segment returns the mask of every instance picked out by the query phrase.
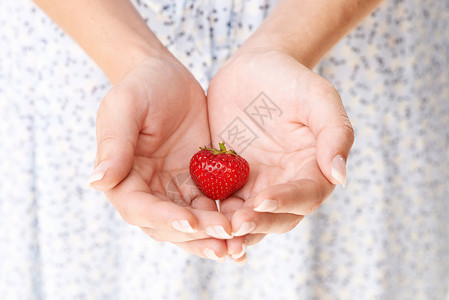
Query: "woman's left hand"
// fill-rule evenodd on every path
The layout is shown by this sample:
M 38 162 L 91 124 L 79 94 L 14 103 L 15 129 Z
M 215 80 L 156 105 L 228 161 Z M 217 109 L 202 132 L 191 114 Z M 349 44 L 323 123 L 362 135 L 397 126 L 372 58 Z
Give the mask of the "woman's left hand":
M 332 192 L 335 184 L 346 184 L 346 170 L 345 163 L 354 139 L 353 131 L 339 95 L 334 87 L 326 80 L 307 68 L 283 51 L 258 47 L 244 46 L 226 62 L 211 82 L 207 95 L 209 120 L 213 145 L 223 140 L 249 162 L 251 171 L 248 181 L 242 189 L 220 203 L 221 212 L 228 216 L 231 220 L 234 238 L 227 241 L 228 254 L 235 256 L 248 246 L 256 244 L 268 233 L 283 233 L 291 230 L 307 215 L 314 211 Z

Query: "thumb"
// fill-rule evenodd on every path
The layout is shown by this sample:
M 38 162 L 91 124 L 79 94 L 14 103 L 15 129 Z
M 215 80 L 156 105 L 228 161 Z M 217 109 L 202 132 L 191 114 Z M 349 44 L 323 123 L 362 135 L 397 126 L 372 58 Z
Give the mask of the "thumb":
M 143 101 L 139 101 L 139 97 L 134 97 L 133 92 L 117 86 L 108 93 L 101 103 L 97 115 L 96 129 L 97 137 L 97 149 L 95 167 L 87 182 L 96 190 L 108 190 L 114 187 L 122 181 L 130 173 L 134 158 L 134 153 L 141 125 L 147 110 Z
M 346 163 L 349 153 L 354 141 L 354 132 L 340 97 L 337 91 L 329 82 L 318 94 L 319 96 L 315 102 L 315 106 L 312 108 L 309 121 L 309 125 L 316 139 L 316 154 L 318 164 L 322 172 L 329 181 L 334 184 L 341 184 L 344 188 L 346 185 Z

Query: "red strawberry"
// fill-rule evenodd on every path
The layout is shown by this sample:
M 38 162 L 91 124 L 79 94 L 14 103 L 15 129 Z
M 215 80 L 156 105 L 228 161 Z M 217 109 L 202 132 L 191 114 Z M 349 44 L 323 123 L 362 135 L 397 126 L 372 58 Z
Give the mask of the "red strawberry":
M 193 156 L 190 162 L 190 173 L 194 181 L 203 193 L 210 198 L 216 200 L 222 200 L 226 198 L 245 184 L 249 174 L 249 166 L 247 161 L 232 150 L 227 151 L 224 142 L 219 144 L 220 150 L 203 147 Z

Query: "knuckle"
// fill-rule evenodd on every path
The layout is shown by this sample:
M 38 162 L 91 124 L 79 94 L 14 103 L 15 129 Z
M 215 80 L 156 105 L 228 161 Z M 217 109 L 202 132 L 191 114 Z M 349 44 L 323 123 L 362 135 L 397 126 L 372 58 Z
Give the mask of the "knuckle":
M 112 141 L 116 140 L 119 136 L 118 132 L 117 132 L 114 130 L 108 129 L 106 129 L 99 132 L 97 140 L 97 146 L 99 150 L 103 149 L 105 146 L 107 144 Z
M 105 129 L 100 132 L 97 136 L 97 151 L 99 160 L 101 161 L 107 158 L 112 152 L 117 150 L 117 145 L 120 145 L 120 149 L 125 150 L 128 154 L 132 154 L 135 147 L 135 143 L 129 137 L 121 135 L 115 130 L 109 129 Z
M 342 121 L 341 125 L 338 127 L 340 127 L 343 134 L 344 134 L 346 139 L 351 142 L 351 145 L 354 141 L 355 137 L 355 133 L 349 118 L 345 112 L 341 117 Z

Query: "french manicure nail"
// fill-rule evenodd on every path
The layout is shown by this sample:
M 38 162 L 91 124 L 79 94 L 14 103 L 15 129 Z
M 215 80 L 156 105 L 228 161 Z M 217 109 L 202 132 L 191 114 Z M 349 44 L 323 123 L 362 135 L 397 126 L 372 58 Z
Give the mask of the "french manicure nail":
M 105 174 L 109 167 L 109 161 L 103 161 L 94 169 L 92 173 L 89 177 L 88 179 L 88 183 L 89 185 L 94 182 L 101 180 L 105 175 Z
M 237 262 L 236 261 L 237 266 L 239 266 L 240 267 L 245 265 L 247 261 L 247 258 L 244 259 L 244 260 Z
M 226 257 L 221 257 L 221 258 L 217 256 L 214 250 L 209 248 L 205 248 L 204 251 L 204 255 L 208 258 L 216 261 L 221 263 L 225 261 Z
M 276 200 L 264 200 L 260 205 L 254 208 L 254 211 L 261 212 L 270 212 L 274 211 L 277 207 L 278 205 L 278 201 Z
M 337 155 L 332 161 L 332 166 L 331 173 L 335 180 L 339 183 L 345 188 L 346 184 L 346 164 L 344 159 L 341 155 Z
M 253 231 L 256 227 L 256 223 L 254 222 L 244 222 L 241 226 L 237 232 L 233 233 L 233 236 L 242 236 L 247 234 Z
M 184 233 L 195 233 L 198 231 L 195 229 L 193 229 L 188 220 L 176 220 L 171 223 L 172 227 L 177 230 Z
M 214 226 L 210 226 L 206 227 L 205 231 L 207 235 L 220 239 L 231 239 L 232 237 L 232 235 L 228 234 L 224 229 L 222 226 L 218 225 Z
M 246 252 L 247 248 L 246 244 L 242 244 L 242 249 L 240 253 L 231 255 L 232 258 L 234 259 L 238 259 L 242 257 Z

